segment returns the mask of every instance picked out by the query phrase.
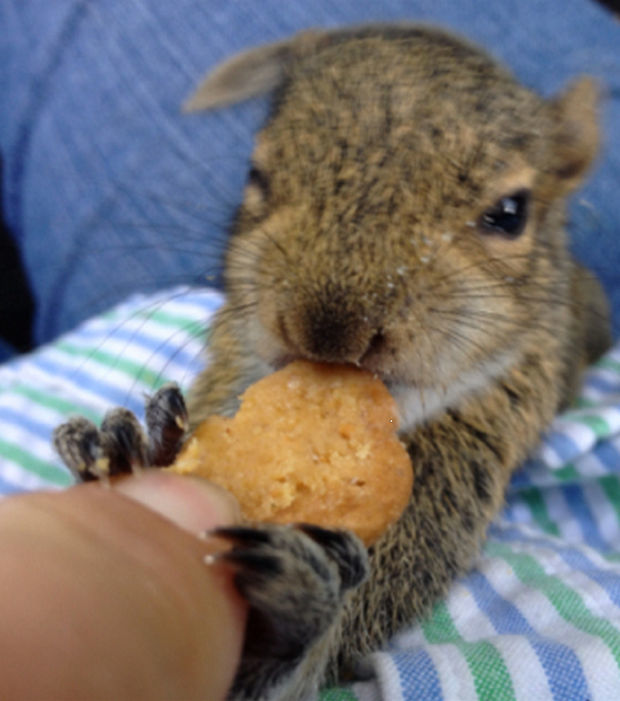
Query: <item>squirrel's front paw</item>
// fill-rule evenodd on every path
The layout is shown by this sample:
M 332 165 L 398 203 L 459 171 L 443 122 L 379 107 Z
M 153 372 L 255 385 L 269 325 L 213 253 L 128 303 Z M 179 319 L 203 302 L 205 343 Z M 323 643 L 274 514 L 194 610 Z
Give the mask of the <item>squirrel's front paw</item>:
M 256 694 L 258 684 L 273 683 L 292 670 L 308 649 L 334 622 L 342 605 L 345 591 L 360 584 L 368 574 L 368 558 L 366 548 L 355 535 L 345 531 L 328 530 L 310 525 L 287 526 L 259 524 L 255 526 L 224 527 L 214 530 L 213 535 L 229 540 L 233 546 L 216 557 L 232 564 L 236 571 L 235 584 L 250 605 L 245 643 L 241 666 L 236 681 L 232 698 L 256 698 L 242 693 L 252 689 Z
M 83 417 L 76 417 L 56 428 L 53 437 L 54 446 L 61 458 L 77 478 L 83 482 L 128 473 L 145 466 L 167 466 L 173 462 L 181 446 L 187 426 L 187 412 L 182 394 L 176 384 L 167 384 L 147 399 L 145 407 L 146 433 L 133 413 L 126 409 L 116 408 L 106 414 L 100 428 Z

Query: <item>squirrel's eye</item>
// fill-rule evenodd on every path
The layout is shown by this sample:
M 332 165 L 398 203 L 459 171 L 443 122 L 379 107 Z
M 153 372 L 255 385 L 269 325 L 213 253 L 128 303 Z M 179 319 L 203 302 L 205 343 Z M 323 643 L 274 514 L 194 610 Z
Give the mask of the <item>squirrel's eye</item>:
M 479 226 L 482 231 L 492 234 L 497 234 L 512 238 L 518 237 L 523 231 L 527 222 L 530 194 L 529 190 L 520 190 L 512 194 L 502 197 L 490 208 L 483 213 L 479 220 Z

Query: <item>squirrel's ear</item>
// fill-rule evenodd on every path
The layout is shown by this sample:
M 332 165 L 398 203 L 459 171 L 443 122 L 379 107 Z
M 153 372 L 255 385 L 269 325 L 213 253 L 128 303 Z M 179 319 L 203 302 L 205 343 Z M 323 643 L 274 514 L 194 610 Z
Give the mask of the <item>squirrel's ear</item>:
M 577 186 L 597 154 L 599 143 L 598 108 L 600 90 L 595 80 L 585 77 L 577 80 L 551 102 L 551 106 L 556 122 L 553 147 L 553 171 L 557 178 L 564 183 L 565 190 L 570 190 Z
M 192 96 L 183 104 L 184 112 L 191 112 L 211 109 L 235 103 L 273 91 L 284 81 L 288 67 L 294 60 L 313 51 L 326 35 L 326 31 L 316 30 L 307 30 L 282 41 L 256 47 L 235 55 L 215 67 L 204 79 Z

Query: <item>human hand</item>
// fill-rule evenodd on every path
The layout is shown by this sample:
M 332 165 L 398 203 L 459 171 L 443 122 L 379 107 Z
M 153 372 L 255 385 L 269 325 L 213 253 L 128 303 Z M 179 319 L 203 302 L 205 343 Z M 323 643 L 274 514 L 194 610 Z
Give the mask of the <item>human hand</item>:
M 210 546 L 195 535 L 213 526 L 234 523 L 238 514 L 233 500 L 218 489 L 195 479 L 154 472 L 116 482 L 112 489 L 93 483 L 58 493 L 41 492 L 9 498 L 0 503 L 0 651 L 3 669 L 0 679 L 0 697 L 17 701 L 103 700 L 132 701 L 161 699 L 214 701 L 224 698 L 234 675 L 242 644 L 246 607 L 234 589 L 230 572 L 223 565 L 206 566 L 202 561 Z

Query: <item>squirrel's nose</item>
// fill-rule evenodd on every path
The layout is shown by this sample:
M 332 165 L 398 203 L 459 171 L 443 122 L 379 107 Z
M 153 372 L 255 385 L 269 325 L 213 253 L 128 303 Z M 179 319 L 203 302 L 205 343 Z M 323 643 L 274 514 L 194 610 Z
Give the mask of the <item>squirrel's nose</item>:
M 325 302 L 320 304 L 307 304 L 303 312 L 297 311 L 283 318 L 280 327 L 286 330 L 283 334 L 286 343 L 296 355 L 323 362 L 360 364 L 363 358 L 378 348 L 383 343 L 383 332 L 373 324 L 364 310 L 338 304 Z

